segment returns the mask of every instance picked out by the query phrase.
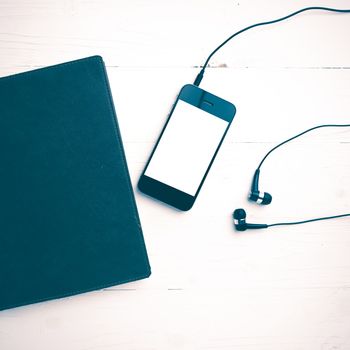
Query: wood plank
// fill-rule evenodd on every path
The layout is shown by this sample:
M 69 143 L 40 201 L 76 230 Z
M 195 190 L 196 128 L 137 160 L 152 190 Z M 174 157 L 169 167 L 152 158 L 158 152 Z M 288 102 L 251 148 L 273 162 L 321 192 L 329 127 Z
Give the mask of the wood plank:
M 245 207 L 249 222 L 272 222 L 301 219 L 349 211 L 350 152 L 350 130 L 327 129 L 310 134 L 274 152 L 263 165 L 260 187 L 274 196 L 269 207 L 260 207 L 246 201 L 253 172 L 262 156 L 277 143 L 309 127 L 324 123 L 350 123 L 350 51 L 348 47 L 350 15 L 304 13 L 284 23 L 250 31 L 237 38 L 214 57 L 201 86 L 205 89 L 235 103 L 237 115 L 194 208 L 188 213 L 178 212 L 144 196 L 134 189 L 153 271 L 152 278 L 78 296 L 0 312 L 0 349 L 73 350 L 121 349 L 126 350 L 186 349 L 293 350 L 344 350 L 350 348 L 350 240 L 348 219 L 241 233 L 234 232 L 231 215 L 236 207 Z M 304 6 L 323 6 L 346 7 L 344 1 L 301 1 L 287 3 L 276 0 L 261 1 L 197 0 L 178 1 L 72 0 L 57 1 L 29 0 L 0 0 L 0 76 L 11 74 L 95 54 L 102 55 L 106 64 L 134 187 L 164 123 L 171 106 L 182 85 L 192 82 L 208 53 L 233 32 L 253 23 L 277 18 Z

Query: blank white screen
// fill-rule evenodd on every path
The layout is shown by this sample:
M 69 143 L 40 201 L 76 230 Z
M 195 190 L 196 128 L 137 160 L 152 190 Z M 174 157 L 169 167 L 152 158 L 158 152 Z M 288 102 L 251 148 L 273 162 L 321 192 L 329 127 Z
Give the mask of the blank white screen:
M 176 106 L 159 143 L 145 172 L 145 175 L 184 192 L 190 195 L 194 196 L 222 137 L 228 125 L 228 122 L 202 110 L 193 106 L 179 99 Z

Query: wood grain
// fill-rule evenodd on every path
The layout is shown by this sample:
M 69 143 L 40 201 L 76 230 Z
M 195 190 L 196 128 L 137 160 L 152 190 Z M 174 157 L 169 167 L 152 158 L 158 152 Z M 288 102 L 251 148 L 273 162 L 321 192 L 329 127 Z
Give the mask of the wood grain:
M 350 31 L 350 16 L 316 12 L 303 14 L 281 24 L 253 30 L 237 38 L 214 57 L 202 83 L 202 87 L 233 102 L 237 108 L 235 120 L 194 207 L 190 212 L 180 213 L 143 196 L 135 189 L 136 197 L 153 272 L 150 279 L 87 294 L 6 311 L 0 313 L 0 349 L 73 350 L 237 349 L 242 350 L 348 350 L 350 346 L 350 226 L 348 219 L 237 234 L 232 228 L 231 213 L 237 207 L 247 208 L 248 221 L 268 223 L 349 212 L 350 184 L 350 130 L 324 130 L 307 135 L 272 154 L 262 169 L 261 188 L 273 194 L 273 204 L 264 208 L 248 203 L 246 199 L 254 169 L 266 151 L 279 142 L 309 127 L 324 123 L 350 123 L 350 48 L 348 42 Z M 277 18 L 305 6 L 350 7 L 350 1 L 304 1 L 282 2 L 277 0 L 213 1 L 203 0 L 171 1 L 111 0 L 0 0 L 0 75 L 3 76 L 94 54 L 102 55 L 106 63 L 133 184 L 135 185 L 180 87 L 194 80 L 200 66 L 212 49 L 233 32 L 253 23 Z

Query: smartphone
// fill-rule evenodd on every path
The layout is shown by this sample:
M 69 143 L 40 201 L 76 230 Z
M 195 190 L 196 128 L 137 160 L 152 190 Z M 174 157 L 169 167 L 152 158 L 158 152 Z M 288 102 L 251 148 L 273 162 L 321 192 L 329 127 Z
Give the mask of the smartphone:
M 189 210 L 193 205 L 229 128 L 236 112 L 235 105 L 221 98 L 203 90 L 196 86 L 188 84 L 182 88 L 173 106 L 166 123 L 138 182 L 138 187 L 141 192 L 183 211 Z

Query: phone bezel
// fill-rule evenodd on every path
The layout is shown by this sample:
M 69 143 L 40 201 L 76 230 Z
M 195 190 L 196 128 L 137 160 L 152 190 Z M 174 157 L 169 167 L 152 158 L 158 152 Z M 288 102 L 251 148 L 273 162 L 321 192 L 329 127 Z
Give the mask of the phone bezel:
M 198 195 L 218 152 L 231 124 L 236 112 L 236 108 L 232 103 L 210 93 L 194 85 L 188 84 L 183 86 L 173 106 L 165 124 L 155 145 L 139 180 L 138 185 L 139 190 L 145 194 L 152 197 L 180 210 L 185 211 L 191 209 Z M 200 183 L 194 196 L 188 194 L 145 175 L 146 170 L 160 141 L 179 100 L 184 101 L 211 114 L 228 122 L 227 126 Z

